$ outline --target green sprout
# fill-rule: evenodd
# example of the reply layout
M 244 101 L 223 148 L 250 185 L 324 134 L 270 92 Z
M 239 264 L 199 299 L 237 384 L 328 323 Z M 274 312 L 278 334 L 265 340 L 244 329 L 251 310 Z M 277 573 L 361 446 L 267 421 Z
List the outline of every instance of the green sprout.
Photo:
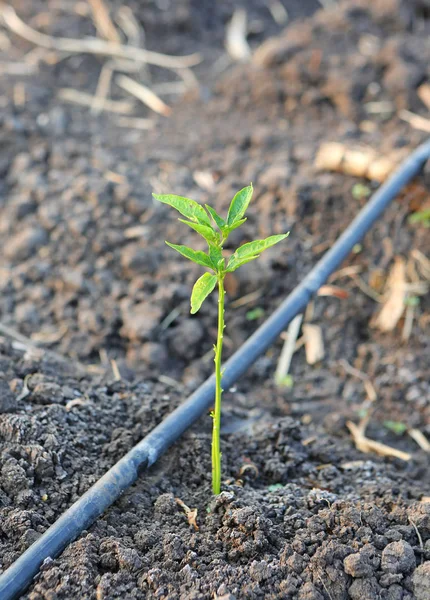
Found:
M 222 355 L 224 328 L 224 312 L 225 296 L 224 281 L 226 274 L 235 271 L 241 266 L 259 257 L 262 252 L 286 238 L 289 234 L 274 235 L 262 240 L 257 240 L 246 243 L 235 250 L 227 260 L 223 255 L 223 247 L 231 232 L 241 226 L 247 220 L 244 216 L 252 196 L 253 190 L 252 183 L 238 192 L 232 200 L 225 220 L 211 207 L 207 205 L 203 206 L 190 199 L 174 195 L 153 195 L 155 199 L 176 209 L 186 219 L 179 219 L 202 236 L 208 244 L 208 252 L 198 251 L 183 245 L 167 244 L 186 258 L 208 269 L 195 283 L 191 295 L 191 314 L 196 314 L 206 299 L 218 285 L 218 327 L 217 340 L 214 350 L 216 388 L 214 409 L 211 413 L 213 420 L 212 451 L 212 488 L 214 494 L 219 494 L 221 486 L 221 462 L 220 439 L 222 384 Z
M 412 213 L 409 217 L 408 220 L 410 224 L 422 224 L 425 228 L 430 228 L 430 208 L 426 209 Z

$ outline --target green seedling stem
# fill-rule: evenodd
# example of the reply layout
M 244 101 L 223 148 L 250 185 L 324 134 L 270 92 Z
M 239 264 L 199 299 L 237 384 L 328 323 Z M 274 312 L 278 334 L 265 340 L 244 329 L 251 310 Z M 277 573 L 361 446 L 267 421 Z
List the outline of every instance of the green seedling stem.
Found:
M 221 492 L 221 454 L 220 439 L 222 392 L 222 356 L 224 329 L 225 295 L 224 281 L 226 274 L 259 257 L 262 252 L 286 238 L 288 234 L 275 235 L 262 240 L 257 240 L 246 243 L 235 250 L 227 260 L 223 253 L 223 247 L 231 232 L 241 226 L 246 220 L 245 213 L 252 197 L 253 189 L 251 184 L 239 191 L 231 202 L 226 219 L 222 218 L 213 208 L 207 205 L 204 207 L 189 198 L 172 195 L 154 195 L 155 199 L 174 208 L 187 219 L 178 219 L 201 235 L 207 242 L 208 252 L 196 251 L 186 246 L 166 243 L 184 257 L 208 269 L 195 283 L 191 295 L 191 314 L 197 313 L 206 298 L 218 287 L 218 322 L 217 341 L 214 347 L 215 377 L 216 381 L 214 410 L 210 413 L 213 419 L 212 452 L 212 488 L 215 495 Z

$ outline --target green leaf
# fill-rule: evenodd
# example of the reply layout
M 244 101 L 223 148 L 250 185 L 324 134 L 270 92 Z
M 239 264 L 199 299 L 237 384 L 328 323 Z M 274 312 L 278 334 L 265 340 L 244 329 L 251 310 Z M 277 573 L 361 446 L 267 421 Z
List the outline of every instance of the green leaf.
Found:
M 258 254 L 242 259 L 233 260 L 233 255 L 232 258 L 231 256 L 227 265 L 226 272 L 233 272 L 239 268 L 241 266 L 250 262 L 255 259 L 257 259 L 260 255 Z
M 166 241 L 166 244 L 175 250 L 179 253 L 193 262 L 206 267 L 213 268 L 212 262 L 209 256 L 205 252 L 201 251 L 196 251 L 186 246 L 182 245 L 177 245 L 170 243 Z
M 174 208 L 184 216 L 193 221 L 200 223 L 209 227 L 212 227 L 210 219 L 205 210 L 202 206 L 193 200 L 184 197 L 173 195 L 163 195 L 153 194 L 153 196 L 156 200 L 166 204 Z
M 213 220 L 220 229 L 221 230 L 225 227 L 226 223 L 217 213 L 212 207 L 206 204 L 205 206 L 207 211 L 208 211 L 211 216 Z
M 244 188 L 237 193 L 234 197 L 230 205 L 227 217 L 227 225 L 230 226 L 236 222 L 242 219 L 250 202 L 252 196 L 253 190 L 252 184 Z
M 227 265 L 227 273 L 236 270 L 239 266 L 257 258 L 265 250 L 273 246 L 289 236 L 288 232 L 287 234 L 274 235 L 262 240 L 258 240 L 244 244 L 235 251 L 231 257 Z
M 222 267 L 224 266 L 224 259 L 223 257 L 221 248 L 216 246 L 209 246 L 209 252 L 208 252 L 210 259 L 211 259 L 214 270 L 218 271 Z
M 203 302 L 214 289 L 217 282 L 217 276 L 206 272 L 197 280 L 193 287 L 191 298 L 191 314 L 195 314 L 200 308 Z
M 257 320 L 262 317 L 265 313 L 264 309 L 260 307 L 256 307 L 256 308 L 249 310 L 246 314 L 246 318 L 248 321 L 252 321 Z
M 247 219 L 248 218 L 243 218 L 245 219 L 241 219 L 230 226 L 224 227 L 224 229 L 222 230 L 224 237 L 226 237 L 234 230 L 241 226 Z
M 210 227 L 203 225 L 199 223 L 190 222 L 183 219 L 179 219 L 180 222 L 184 223 L 201 235 L 208 243 L 213 244 L 218 244 L 220 240 L 219 234 Z
M 407 425 L 401 422 L 394 421 L 390 420 L 386 420 L 383 424 L 385 427 L 393 432 L 398 435 L 400 435 L 404 434 L 407 429 Z
M 422 223 L 425 227 L 430 227 L 430 209 L 423 209 L 425 210 L 418 211 L 411 214 L 408 219 L 409 223 L 414 224 L 418 223 Z

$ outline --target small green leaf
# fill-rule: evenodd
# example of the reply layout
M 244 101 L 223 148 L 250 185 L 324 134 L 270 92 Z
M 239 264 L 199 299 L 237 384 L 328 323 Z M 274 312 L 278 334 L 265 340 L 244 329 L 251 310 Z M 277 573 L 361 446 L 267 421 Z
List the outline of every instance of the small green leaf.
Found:
M 213 268 L 213 266 L 210 258 L 205 252 L 201 251 L 196 251 L 186 246 L 182 245 L 177 245 L 170 243 L 166 241 L 166 244 L 175 250 L 179 253 L 193 262 L 206 267 Z
M 407 429 L 407 425 L 401 422 L 394 421 L 390 420 L 386 420 L 383 424 L 386 428 L 398 435 L 400 435 L 404 434 Z
M 173 195 L 163 195 L 153 194 L 153 196 L 156 200 L 166 204 L 174 208 L 184 216 L 193 221 L 211 227 L 211 221 L 204 208 L 199 204 L 193 200 L 184 197 Z
M 261 255 L 257 254 L 243 259 L 234 259 L 233 261 L 233 254 L 232 257 L 231 256 L 227 265 L 226 272 L 233 272 L 239 268 L 239 267 L 252 261 L 256 259 Z
M 252 184 L 244 188 L 237 193 L 234 197 L 230 205 L 227 217 L 227 225 L 230 226 L 242 219 L 247 209 L 250 202 L 252 196 L 253 190 Z
M 224 236 L 225 237 L 226 237 L 234 230 L 241 226 L 247 219 L 248 218 L 243 218 L 236 222 L 232 225 L 230 226 L 224 227 L 222 231 Z
M 201 235 L 208 243 L 213 244 L 218 244 L 220 240 L 219 234 L 210 227 L 203 225 L 199 223 L 190 222 L 183 219 L 179 219 L 180 222 L 184 223 Z
M 285 486 L 283 484 L 279 483 L 275 483 L 268 486 L 268 488 L 267 488 L 269 492 L 274 492 L 278 490 L 283 489 Z
M 208 211 L 211 216 L 213 220 L 220 229 L 221 230 L 225 227 L 226 223 L 217 213 L 212 207 L 206 204 L 205 206 L 207 211 Z
M 207 297 L 214 289 L 217 282 L 217 278 L 216 276 L 206 272 L 198 279 L 194 285 L 192 292 L 191 299 L 191 314 L 195 314 L 200 308 L 202 304 Z
M 423 209 L 425 210 L 418 211 L 411 214 L 408 219 L 409 223 L 412 224 L 420 223 L 424 225 L 426 227 L 430 227 L 430 209 Z
M 236 270 L 239 266 L 256 258 L 265 250 L 273 246 L 286 238 L 290 234 L 273 235 L 263 240 L 258 240 L 244 244 L 235 251 L 231 257 L 227 265 L 227 271 L 230 272 Z
M 248 321 L 252 321 L 257 320 L 262 317 L 265 313 L 264 309 L 260 307 L 256 307 L 256 308 L 249 310 L 246 314 L 246 318 Z

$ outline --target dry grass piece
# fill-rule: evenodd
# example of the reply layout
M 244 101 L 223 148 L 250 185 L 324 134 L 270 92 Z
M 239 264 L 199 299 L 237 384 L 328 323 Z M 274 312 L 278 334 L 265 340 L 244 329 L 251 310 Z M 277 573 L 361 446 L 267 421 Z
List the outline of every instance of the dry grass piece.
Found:
M 396 449 L 387 445 L 370 439 L 366 437 L 365 432 L 368 422 L 368 418 L 364 419 L 357 425 L 350 420 L 346 424 L 353 437 L 357 449 L 364 453 L 375 453 L 381 456 L 388 457 L 394 457 L 404 461 L 408 461 L 412 458 L 410 454 Z
M 251 50 L 246 39 L 247 31 L 247 15 L 245 9 L 241 8 L 237 8 L 234 13 L 231 20 L 227 26 L 225 43 L 226 49 L 231 58 L 236 61 L 243 62 L 248 61 L 251 55 Z
M 420 447 L 422 449 L 426 452 L 430 452 L 430 443 L 423 433 L 419 430 L 414 428 L 407 431 L 409 435 Z
M 144 85 L 139 83 L 125 75 L 119 75 L 114 79 L 118 86 L 130 93 L 155 112 L 167 117 L 171 114 L 171 108 L 162 101 L 154 92 Z
M 275 381 L 278 385 L 282 385 L 288 374 L 294 352 L 296 351 L 296 342 L 300 329 L 303 318 L 302 314 L 295 317 L 291 322 L 288 328 L 287 335 L 280 356 L 275 374 Z
M 130 114 L 134 111 L 135 106 L 134 102 L 127 100 L 123 100 L 119 101 L 91 95 L 72 88 L 63 88 L 58 91 L 58 97 L 66 102 L 90 107 L 98 112 L 105 111 L 123 115 Z
M 407 293 L 406 272 L 406 265 L 403 257 L 396 257 L 394 264 L 390 272 L 387 282 L 387 297 L 380 312 L 374 320 L 374 326 L 385 332 L 392 331 L 396 326 L 402 316 L 405 309 L 405 302 Z
M 430 119 L 425 118 L 421 116 L 406 110 L 399 111 L 399 117 L 410 124 L 412 128 L 429 133 L 430 133 Z
M 9 30 L 26 40 L 38 46 L 51 50 L 73 54 L 92 54 L 102 56 L 107 56 L 131 60 L 143 64 L 149 64 L 175 70 L 194 66 L 202 62 L 199 54 L 178 57 L 166 55 L 132 46 L 127 46 L 95 38 L 77 39 L 54 37 L 38 32 L 21 20 L 12 6 L 6 4 L 0 6 L 0 17 Z
M 114 43 L 119 44 L 121 41 L 120 37 L 110 17 L 108 9 L 102 0 L 88 0 L 91 6 L 94 22 L 98 33 L 101 37 Z

